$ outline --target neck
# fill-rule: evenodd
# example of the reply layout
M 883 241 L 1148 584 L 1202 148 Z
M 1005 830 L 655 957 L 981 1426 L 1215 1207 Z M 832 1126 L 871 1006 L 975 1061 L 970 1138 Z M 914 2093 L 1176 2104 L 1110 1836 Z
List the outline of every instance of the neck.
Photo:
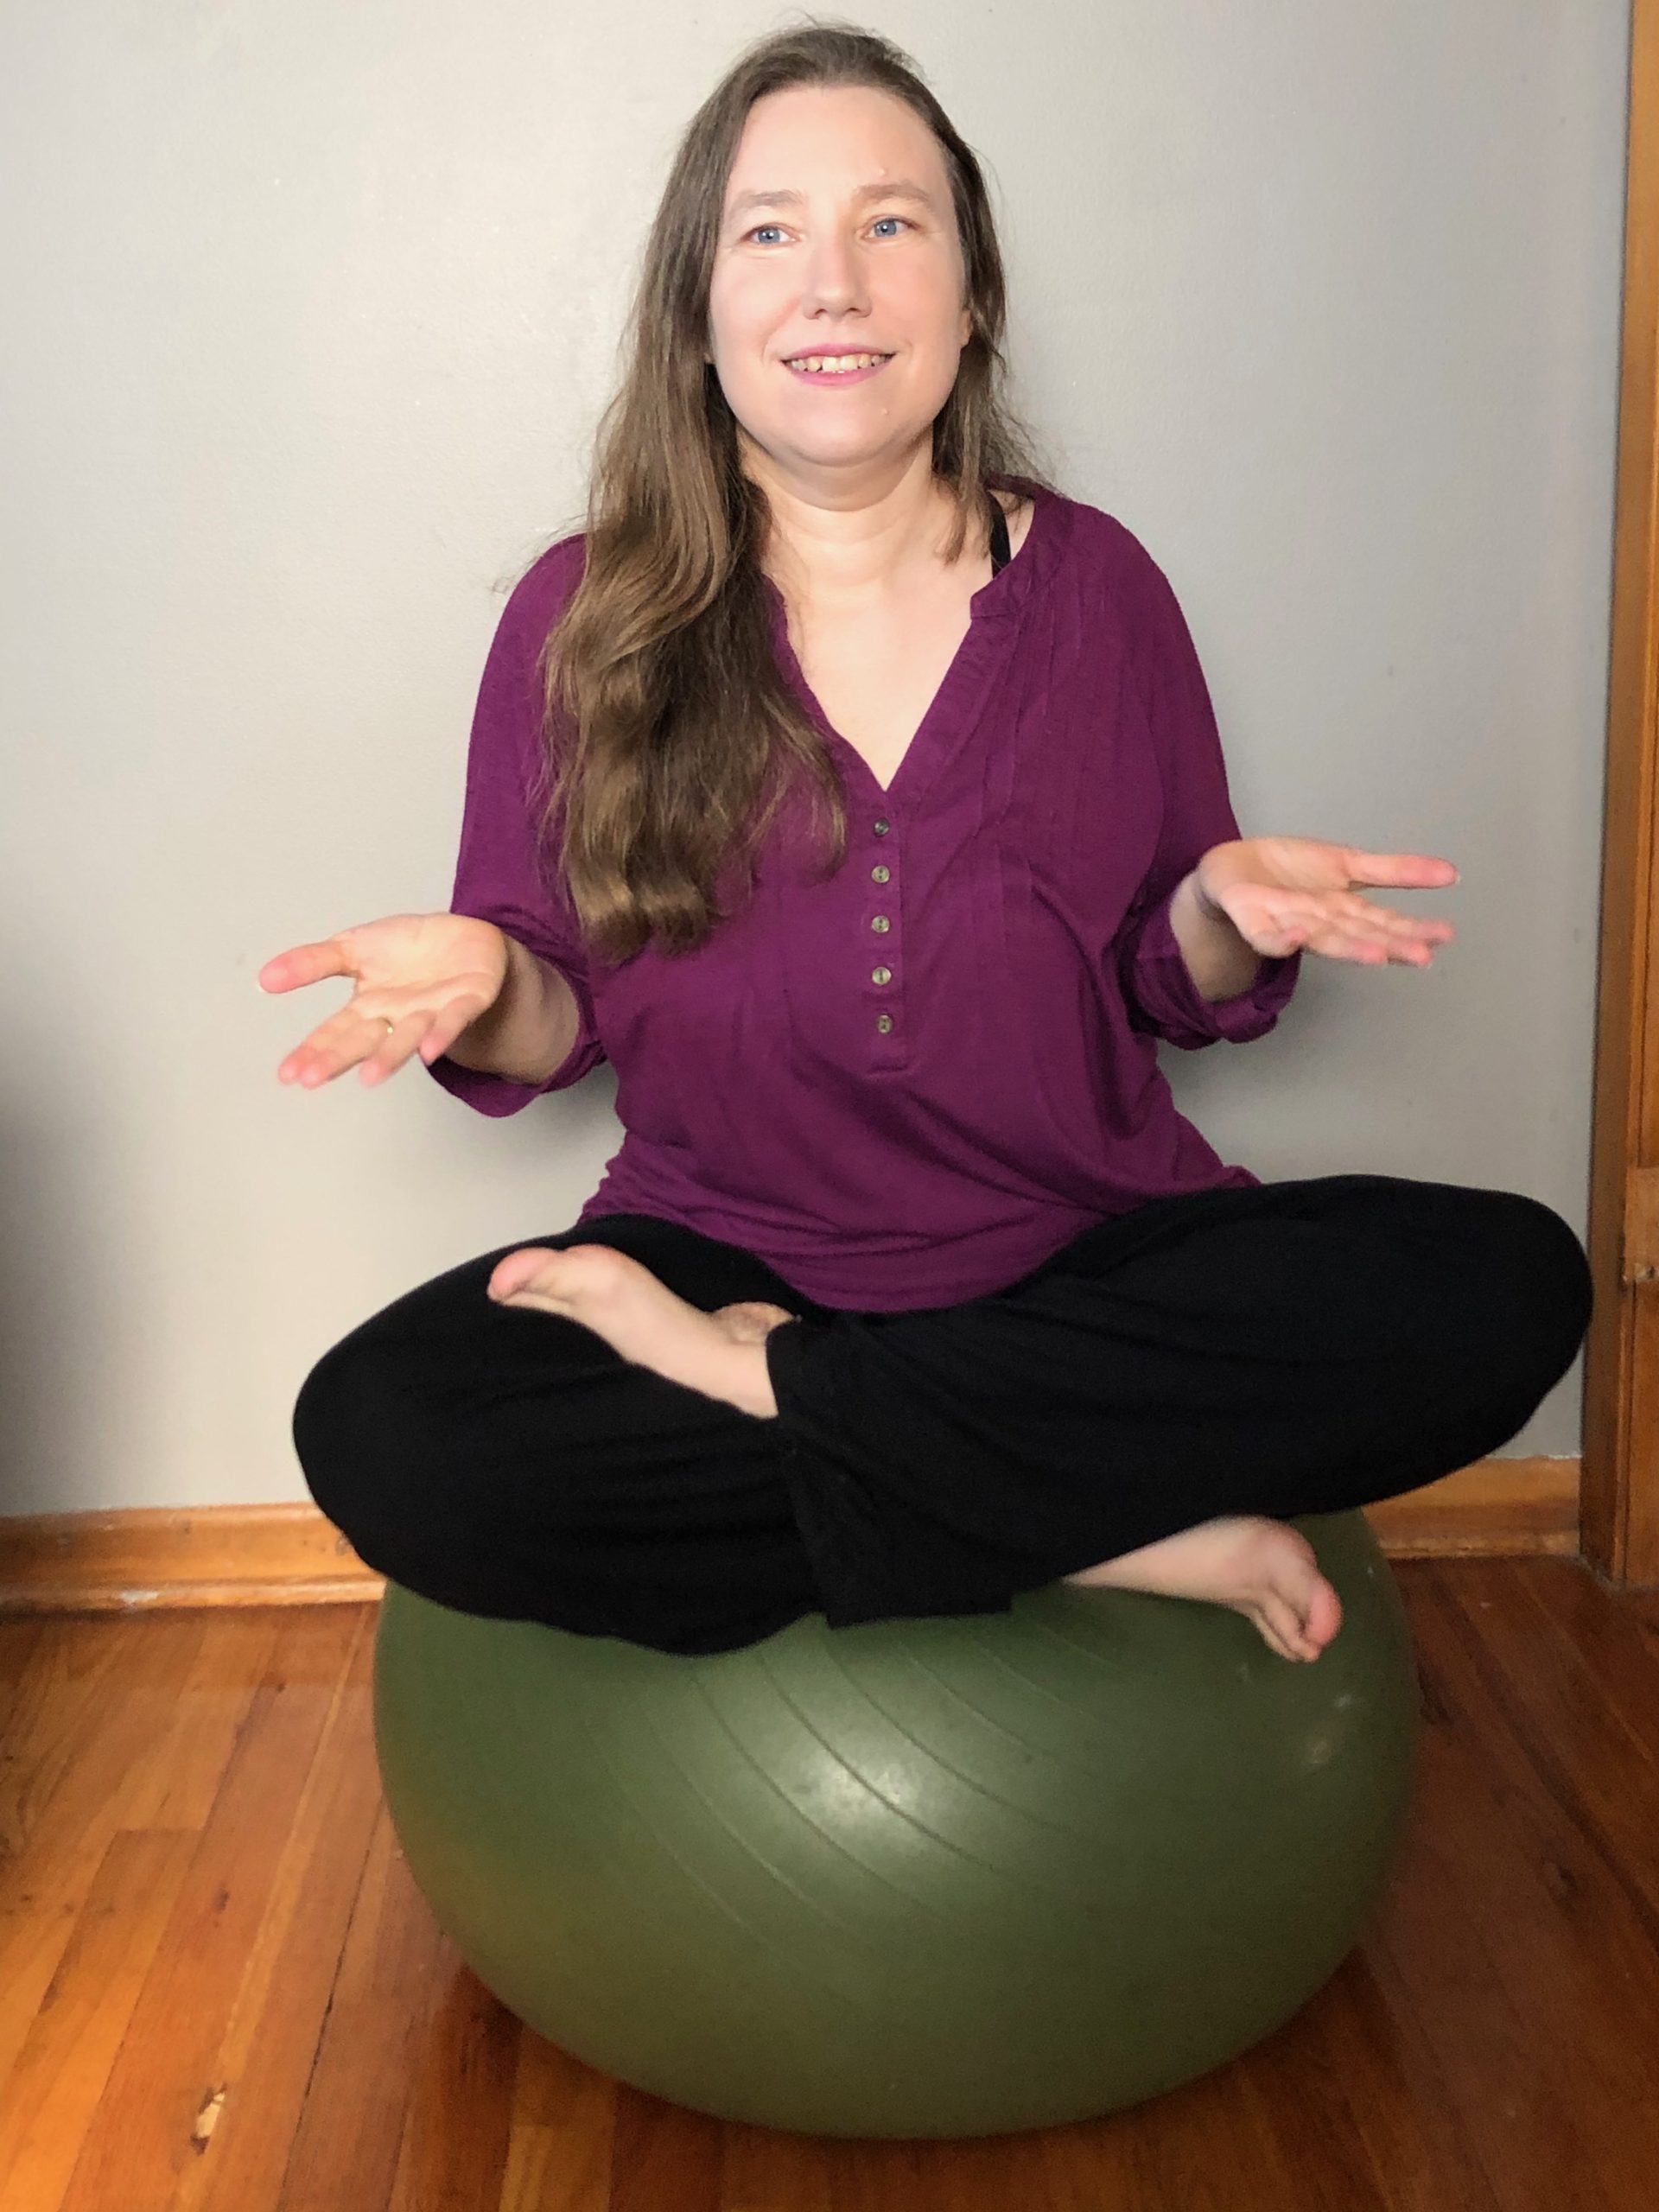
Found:
M 943 549 L 953 515 L 953 500 L 927 466 L 909 468 L 883 487 L 831 490 L 793 482 L 770 468 L 753 470 L 772 507 L 772 536 L 763 566 L 786 598 L 795 602 L 848 607 L 870 603 L 937 578 L 944 564 Z M 975 535 L 970 531 L 964 557 L 976 557 Z

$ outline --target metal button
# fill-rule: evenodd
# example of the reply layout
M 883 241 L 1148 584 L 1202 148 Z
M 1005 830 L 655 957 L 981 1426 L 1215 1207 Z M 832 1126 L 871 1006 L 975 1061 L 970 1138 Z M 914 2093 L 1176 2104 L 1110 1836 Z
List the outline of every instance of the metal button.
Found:
M 879 932 L 887 932 L 891 926 L 889 918 L 884 915 L 877 915 L 872 918 L 870 925 L 873 931 Z
M 885 883 L 889 880 L 891 870 L 885 865 L 877 863 L 871 870 L 872 880 L 879 883 Z
M 892 971 L 888 967 L 883 965 L 875 967 L 871 972 L 872 981 L 879 985 L 884 985 L 891 980 Z
M 890 1014 L 884 1013 L 878 1015 L 876 1019 L 876 1029 L 881 1033 L 885 1034 L 890 1032 L 893 1026 L 893 1018 Z
M 885 836 L 888 834 L 891 825 L 889 822 L 884 819 L 877 819 L 874 824 L 874 834 L 878 836 Z

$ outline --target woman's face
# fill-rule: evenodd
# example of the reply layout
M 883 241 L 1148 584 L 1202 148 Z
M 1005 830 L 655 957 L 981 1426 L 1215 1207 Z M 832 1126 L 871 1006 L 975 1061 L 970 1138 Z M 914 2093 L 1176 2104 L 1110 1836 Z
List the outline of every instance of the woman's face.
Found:
M 759 99 L 750 109 L 726 188 L 709 295 L 709 353 L 741 435 L 764 450 L 784 475 L 817 490 L 865 478 L 871 464 L 902 467 L 948 399 L 973 322 L 965 298 L 965 273 L 943 152 L 922 118 L 895 96 L 865 87 L 791 86 Z M 787 365 L 792 356 L 889 354 L 872 374 L 844 380 Z

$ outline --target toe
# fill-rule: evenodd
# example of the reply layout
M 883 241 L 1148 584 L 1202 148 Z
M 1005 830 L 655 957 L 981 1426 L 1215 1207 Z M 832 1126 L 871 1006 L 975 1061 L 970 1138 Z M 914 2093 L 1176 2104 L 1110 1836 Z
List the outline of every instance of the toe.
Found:
M 537 1274 L 553 1255 L 550 1251 L 538 1248 L 522 1248 L 510 1254 L 499 1262 L 488 1281 L 487 1292 L 492 1298 L 502 1299 L 522 1288 Z
M 1290 1603 L 1275 1592 L 1269 1592 L 1262 1599 L 1257 1610 L 1257 1618 L 1275 1649 L 1287 1659 L 1300 1659 L 1308 1656 L 1300 1619 Z
M 1337 1634 L 1342 1624 L 1343 1610 L 1339 1596 L 1329 1582 L 1321 1578 L 1312 1596 L 1306 1623 L 1306 1631 L 1308 1637 L 1319 1649 L 1322 1649 Z

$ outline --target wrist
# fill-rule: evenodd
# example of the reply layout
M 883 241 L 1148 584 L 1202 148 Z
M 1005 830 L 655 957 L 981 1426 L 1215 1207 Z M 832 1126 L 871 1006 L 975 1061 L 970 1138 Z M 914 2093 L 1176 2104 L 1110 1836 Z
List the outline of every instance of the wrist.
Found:
M 1172 899 L 1169 925 L 1199 995 L 1211 1002 L 1236 996 L 1253 985 L 1260 969 L 1259 957 L 1225 912 L 1205 897 L 1196 868 L 1182 880 Z
M 505 931 L 499 931 L 504 944 L 505 966 L 502 982 L 493 1001 L 478 1014 L 456 1041 L 465 1040 L 486 1048 L 504 1030 L 515 1003 L 522 1000 L 529 956 L 526 950 Z
M 1206 887 L 1204 878 L 1205 866 L 1214 853 L 1230 849 L 1226 847 L 1215 847 L 1203 855 L 1187 877 L 1196 907 L 1206 918 L 1233 927 L 1230 917 Z

